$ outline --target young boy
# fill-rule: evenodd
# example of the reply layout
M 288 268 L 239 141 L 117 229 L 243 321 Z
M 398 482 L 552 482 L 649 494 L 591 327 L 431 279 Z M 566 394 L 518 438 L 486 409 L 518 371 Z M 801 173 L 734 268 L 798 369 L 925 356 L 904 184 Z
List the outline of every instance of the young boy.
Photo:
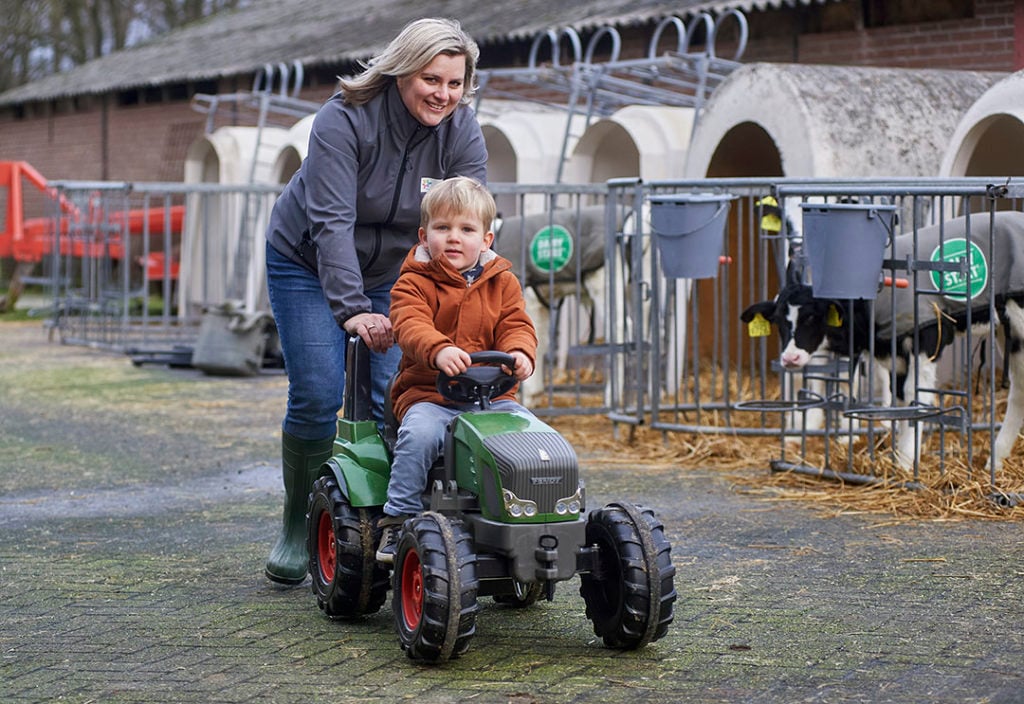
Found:
M 490 250 L 494 235 L 489 226 L 496 216 L 496 202 L 482 184 L 470 178 L 456 177 L 434 184 L 422 199 L 419 243 L 407 256 L 391 295 L 391 318 L 395 337 L 403 354 L 391 396 L 394 413 L 400 423 L 381 526 L 383 531 L 377 559 L 388 564 L 394 560 L 398 531 L 404 520 L 422 511 L 428 470 L 442 452 L 446 425 L 452 418 L 474 406 L 446 401 L 435 388 L 439 370 L 453 377 L 470 367 L 470 352 L 493 350 L 509 353 L 515 362 L 512 372 L 519 382 L 533 374 L 537 343 L 536 332 L 526 310 L 520 282 L 511 270 L 511 263 Z M 515 387 L 492 402 L 492 410 L 526 410 L 514 400 Z

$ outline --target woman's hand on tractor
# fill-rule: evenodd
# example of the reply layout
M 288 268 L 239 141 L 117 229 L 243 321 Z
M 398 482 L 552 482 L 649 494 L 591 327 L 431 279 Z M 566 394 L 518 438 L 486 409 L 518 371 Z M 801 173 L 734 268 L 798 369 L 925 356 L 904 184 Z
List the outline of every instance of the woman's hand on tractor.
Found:
M 371 351 L 380 353 L 389 349 L 394 343 L 394 337 L 390 319 L 385 315 L 374 313 L 360 313 L 345 321 L 344 328 L 350 335 L 361 337 Z

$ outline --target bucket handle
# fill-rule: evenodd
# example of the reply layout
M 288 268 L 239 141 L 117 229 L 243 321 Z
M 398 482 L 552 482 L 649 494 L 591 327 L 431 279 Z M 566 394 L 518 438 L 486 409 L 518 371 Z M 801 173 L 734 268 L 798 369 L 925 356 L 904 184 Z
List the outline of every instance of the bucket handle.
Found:
M 885 220 L 878 215 L 880 211 L 876 208 L 872 208 L 868 210 L 868 218 L 878 218 L 881 225 L 887 235 L 887 240 L 884 246 L 887 248 L 891 247 L 895 233 L 895 221 L 890 221 L 891 224 L 887 224 Z
M 689 231 L 685 232 L 674 233 L 672 236 L 677 237 L 682 237 L 690 235 L 706 226 L 719 217 L 726 208 L 728 208 L 730 201 L 726 200 L 720 203 L 716 211 L 708 220 Z

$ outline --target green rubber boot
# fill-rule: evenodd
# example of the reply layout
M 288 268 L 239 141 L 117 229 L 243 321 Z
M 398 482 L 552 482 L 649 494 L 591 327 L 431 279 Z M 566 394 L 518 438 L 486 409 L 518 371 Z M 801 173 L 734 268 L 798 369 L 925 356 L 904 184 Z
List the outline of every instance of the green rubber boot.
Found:
M 302 440 L 282 431 L 282 468 L 285 497 L 282 532 L 270 553 L 265 569 L 266 577 L 277 584 L 296 585 L 303 583 L 307 575 L 308 561 L 306 516 L 309 492 L 322 464 L 332 455 L 334 437 L 313 441 Z

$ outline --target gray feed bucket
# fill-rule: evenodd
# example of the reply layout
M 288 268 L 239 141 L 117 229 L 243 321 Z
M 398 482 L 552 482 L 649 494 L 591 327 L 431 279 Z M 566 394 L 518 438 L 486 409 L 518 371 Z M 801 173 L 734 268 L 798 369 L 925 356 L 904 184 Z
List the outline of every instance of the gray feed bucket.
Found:
M 709 278 L 717 276 L 724 243 L 724 234 L 729 205 L 734 196 L 729 194 L 689 193 L 653 196 L 649 196 L 651 227 L 657 241 L 663 274 L 669 278 Z
M 811 273 L 811 285 L 814 296 L 822 298 L 875 300 L 879 287 L 885 250 L 893 233 L 896 206 L 870 203 L 800 203 L 803 210 L 803 243 Z

